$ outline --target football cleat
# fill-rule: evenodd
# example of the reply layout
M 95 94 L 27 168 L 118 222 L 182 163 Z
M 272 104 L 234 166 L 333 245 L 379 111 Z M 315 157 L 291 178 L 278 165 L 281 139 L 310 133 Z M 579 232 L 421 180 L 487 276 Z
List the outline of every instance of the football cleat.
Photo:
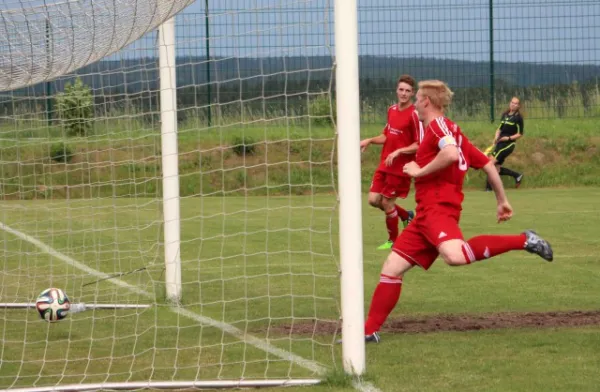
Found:
M 526 237 L 525 250 L 531 253 L 538 255 L 547 261 L 553 261 L 553 251 L 549 243 L 545 240 L 540 237 L 535 231 L 531 230 L 526 230 L 524 233 Z
M 365 335 L 365 342 L 368 343 L 379 343 L 381 340 L 380 336 L 378 332 L 375 332 L 369 335 Z
M 374 332 L 373 334 L 365 335 L 365 343 L 379 343 L 381 340 L 380 336 L 378 332 Z M 338 344 L 342 344 L 342 339 L 339 339 L 335 342 Z
M 524 175 L 522 174 L 521 174 L 516 178 L 516 182 L 515 187 L 518 188 L 520 187 L 522 180 Z
M 391 249 L 393 245 L 393 241 L 389 240 L 387 241 L 378 247 L 376 248 L 379 250 L 387 250 Z
M 412 211 L 407 211 L 408 215 L 408 217 L 407 219 L 402 221 L 404 228 L 406 228 L 414 218 L 415 217 L 415 213 Z

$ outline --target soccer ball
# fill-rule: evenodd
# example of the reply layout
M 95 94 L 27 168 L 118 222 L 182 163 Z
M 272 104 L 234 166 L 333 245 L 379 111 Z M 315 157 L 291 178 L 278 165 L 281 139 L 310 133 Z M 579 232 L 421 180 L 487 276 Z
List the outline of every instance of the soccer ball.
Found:
M 63 319 L 67 316 L 71 306 L 71 304 L 66 294 L 61 289 L 55 288 L 49 288 L 40 293 L 36 301 L 36 308 L 41 318 L 49 322 L 55 322 Z

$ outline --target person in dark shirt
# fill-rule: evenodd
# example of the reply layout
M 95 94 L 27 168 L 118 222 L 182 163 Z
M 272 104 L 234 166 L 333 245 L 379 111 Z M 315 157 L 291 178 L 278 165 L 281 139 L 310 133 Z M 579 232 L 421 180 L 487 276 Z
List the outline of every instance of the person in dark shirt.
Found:
M 501 121 L 500 125 L 496 131 L 493 143 L 495 147 L 491 153 L 492 157 L 500 175 L 506 175 L 514 177 L 517 189 L 521 184 L 524 175 L 502 166 L 506 159 L 515 149 L 517 140 L 523 136 L 524 124 L 523 117 L 520 111 L 520 101 L 518 97 L 513 97 L 510 102 L 509 107 L 502 115 Z M 485 190 L 492 190 L 488 182 Z

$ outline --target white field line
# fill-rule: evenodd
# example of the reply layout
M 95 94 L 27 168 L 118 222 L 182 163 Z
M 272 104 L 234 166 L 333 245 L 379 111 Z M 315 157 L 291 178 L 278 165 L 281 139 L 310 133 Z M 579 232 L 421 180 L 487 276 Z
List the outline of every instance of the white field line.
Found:
M 241 330 L 231 325 L 193 312 L 176 306 L 170 306 L 168 309 L 177 314 L 196 321 L 203 324 L 217 328 L 235 337 L 240 340 L 268 353 L 272 354 L 282 359 L 290 361 L 306 369 L 318 374 L 322 375 L 326 373 L 326 368 L 316 362 L 304 358 L 285 350 L 276 347 L 263 340 L 248 334 Z M 50 246 L 24 233 L 12 228 L 1 222 L 0 223 L 0 229 L 5 231 L 19 238 L 32 244 L 41 250 L 71 266 L 96 277 L 100 279 L 104 279 L 113 284 L 150 299 L 155 300 L 153 294 L 115 278 L 110 278 L 109 275 L 94 269 L 56 250 Z M 360 392 L 382 392 L 370 383 L 364 383 L 356 382 L 352 385 Z

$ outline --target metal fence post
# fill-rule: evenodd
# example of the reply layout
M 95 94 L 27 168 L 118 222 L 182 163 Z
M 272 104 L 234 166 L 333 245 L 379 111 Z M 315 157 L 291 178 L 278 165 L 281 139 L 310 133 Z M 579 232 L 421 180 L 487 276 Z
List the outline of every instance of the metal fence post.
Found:
M 490 56 L 489 60 L 490 66 L 489 72 L 490 70 L 490 121 L 493 123 L 495 120 L 495 100 L 494 61 L 494 35 L 493 12 L 493 0 L 489 0 L 489 34 Z

